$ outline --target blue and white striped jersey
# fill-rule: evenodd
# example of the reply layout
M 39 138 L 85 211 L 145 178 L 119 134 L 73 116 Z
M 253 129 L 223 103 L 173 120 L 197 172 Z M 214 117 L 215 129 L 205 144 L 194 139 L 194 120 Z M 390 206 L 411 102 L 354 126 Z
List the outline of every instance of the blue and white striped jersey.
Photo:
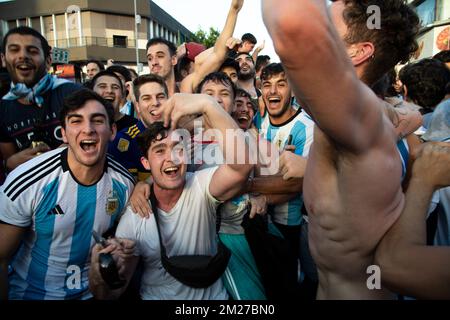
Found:
M 130 173 L 118 163 L 108 156 L 101 179 L 94 185 L 86 186 L 77 182 L 70 170 L 67 161 L 68 148 L 60 148 L 44 154 L 25 163 L 12 172 L 0 189 L 0 202 L 2 206 L 0 217 L 2 222 L 27 229 L 20 248 L 11 262 L 12 271 L 9 276 L 9 299 L 44 300 L 75 299 L 89 299 L 91 295 L 88 290 L 88 272 L 90 264 L 90 254 L 93 244 L 92 231 L 94 230 L 101 234 L 108 230 L 120 215 L 128 200 L 133 188 L 134 180 Z
M 399 153 L 402 164 L 402 180 L 405 178 L 406 174 L 409 157 L 409 148 L 406 137 L 397 142 L 397 149 Z
M 287 142 L 289 135 L 292 135 L 292 140 L 291 144 L 295 146 L 295 154 L 307 157 L 313 140 L 313 135 L 314 123 L 310 116 L 304 111 L 299 109 L 294 116 L 283 124 L 276 126 L 271 123 L 268 114 L 262 119 L 261 124 L 259 128 L 259 132 L 262 137 L 276 145 L 281 150 L 284 148 Z M 300 195 L 284 204 L 273 206 L 273 213 L 272 217 L 273 221 L 285 225 L 300 225 L 302 216 L 301 213 L 301 209 L 303 202 L 302 196 Z

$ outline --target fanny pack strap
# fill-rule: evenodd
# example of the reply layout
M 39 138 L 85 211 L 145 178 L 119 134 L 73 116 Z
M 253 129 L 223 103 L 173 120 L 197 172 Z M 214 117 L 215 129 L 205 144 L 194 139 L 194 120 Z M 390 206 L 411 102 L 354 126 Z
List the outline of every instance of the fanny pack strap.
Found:
M 160 242 L 161 254 L 162 259 L 168 259 L 165 246 L 163 244 L 159 223 L 159 217 L 158 213 L 157 202 L 154 192 L 153 183 L 151 186 L 150 199 L 150 201 L 155 218 L 157 229 L 159 241 Z M 216 211 L 216 233 L 220 244 L 222 242 L 219 236 L 218 236 L 220 228 L 221 222 L 221 216 L 219 208 L 219 206 Z
M 150 199 L 151 204 L 156 223 L 158 235 L 160 246 L 161 255 L 162 259 L 168 259 L 165 247 L 163 244 L 159 225 L 159 221 L 157 203 L 154 193 L 153 183 L 151 186 Z

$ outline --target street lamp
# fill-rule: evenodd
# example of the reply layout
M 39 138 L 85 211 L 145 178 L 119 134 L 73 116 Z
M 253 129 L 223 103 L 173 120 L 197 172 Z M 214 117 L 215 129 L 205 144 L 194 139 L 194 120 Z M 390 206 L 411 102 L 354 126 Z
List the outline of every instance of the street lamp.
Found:
M 135 39 L 136 57 L 136 63 L 137 73 L 139 74 L 142 70 L 141 66 L 139 62 L 139 56 L 138 37 L 138 26 L 141 22 L 141 16 L 137 14 L 137 11 L 136 0 L 134 0 L 134 6 L 135 24 Z

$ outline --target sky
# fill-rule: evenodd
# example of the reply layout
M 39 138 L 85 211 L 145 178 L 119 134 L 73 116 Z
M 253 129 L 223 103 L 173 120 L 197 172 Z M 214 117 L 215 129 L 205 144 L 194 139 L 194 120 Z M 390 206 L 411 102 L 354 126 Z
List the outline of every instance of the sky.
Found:
M 152 0 L 159 6 L 172 16 L 192 32 L 196 32 L 200 28 L 206 31 L 211 27 L 221 31 L 225 23 L 231 2 L 231 0 Z M 244 33 L 251 32 L 258 40 L 257 47 L 265 40 L 265 49 L 259 54 L 271 56 L 271 62 L 280 62 L 274 50 L 272 42 L 263 22 L 261 11 L 261 0 L 245 0 L 243 7 L 239 14 L 235 30 L 234 37 L 239 39 Z

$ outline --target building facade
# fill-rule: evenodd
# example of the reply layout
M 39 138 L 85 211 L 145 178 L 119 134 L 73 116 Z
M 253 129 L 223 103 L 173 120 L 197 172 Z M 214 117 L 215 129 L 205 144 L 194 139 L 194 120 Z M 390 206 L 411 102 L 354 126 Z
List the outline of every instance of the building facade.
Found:
M 418 59 L 430 57 L 443 50 L 450 50 L 450 0 L 408 0 L 408 2 L 416 8 L 416 11 L 420 17 L 422 26 L 418 40 L 419 45 L 421 49 Z
M 135 13 L 134 0 L 123 0 L 119 1 L 105 0 L 16 0 L 14 1 L 0 3 L 0 32 L 2 36 L 10 29 L 17 26 L 29 26 L 37 30 L 46 37 L 52 47 L 67 50 L 69 57 L 70 63 L 81 65 L 87 60 L 92 59 L 100 60 L 105 63 L 108 59 L 112 59 L 117 63 L 137 69 L 137 63 L 135 21 L 137 25 L 137 42 L 139 61 L 144 67 L 144 73 L 147 66 L 146 52 L 145 50 L 148 39 L 159 36 L 178 44 L 188 41 L 192 36 L 191 32 L 157 5 L 150 0 L 136 0 L 136 11 L 139 18 L 135 19 Z

